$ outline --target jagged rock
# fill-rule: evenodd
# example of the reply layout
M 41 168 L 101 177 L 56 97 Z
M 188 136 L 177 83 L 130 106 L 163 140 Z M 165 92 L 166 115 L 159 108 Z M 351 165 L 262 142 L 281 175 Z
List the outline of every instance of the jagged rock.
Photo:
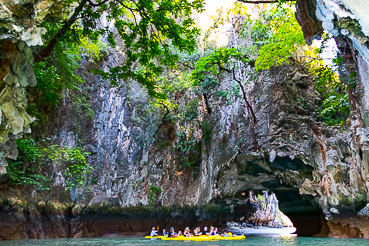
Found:
M 305 41 L 309 44 L 311 44 L 312 40 L 320 36 L 323 31 L 322 23 L 316 18 L 315 13 L 316 9 L 315 0 L 297 0 L 296 3 L 296 10 L 297 8 L 296 18 L 302 27 L 303 33 L 304 33 Z
M 63 6 L 63 2 L 59 0 L 23 1 L 1 0 L 0 3 L 0 26 L 2 30 L 0 34 L 0 39 L 9 39 L 26 42 L 28 46 L 43 45 L 42 36 L 46 29 L 38 26 L 47 19 L 57 20 L 62 18 L 62 14 L 61 11 Z M 29 57 L 29 61 L 31 61 L 30 55 Z
M 227 222 L 226 225 L 228 228 L 238 228 L 241 226 L 236 222 L 232 222 L 234 221 L 230 222 Z
M 335 208 L 330 208 L 330 212 L 334 214 L 340 214 L 339 210 Z
M 269 161 L 272 162 L 275 160 L 276 156 L 276 152 L 273 148 L 273 151 L 272 149 L 269 155 Z
M 296 72 L 292 79 L 292 81 L 295 81 L 300 80 L 304 78 L 309 77 L 307 74 L 303 74 L 298 72 Z
M 27 104 L 27 98 L 26 87 L 29 85 L 36 85 L 36 80 L 33 73 L 33 57 L 29 47 L 20 41 L 16 44 L 9 40 L 0 40 L 0 81 L 4 83 L 0 87 L 0 106 L 1 110 L 0 131 L 0 150 L 2 154 L 1 156 L 0 165 L 4 168 L 7 164 L 5 158 L 15 158 L 12 156 L 7 156 L 7 153 L 14 152 L 17 150 L 9 151 L 8 147 L 2 145 L 6 144 L 9 139 L 8 135 L 13 134 L 18 137 L 23 133 L 29 133 L 30 130 L 29 125 L 35 120 L 26 113 Z M 10 145 L 16 148 L 15 143 Z M 6 171 L 2 171 L 3 175 Z M 21 47 L 21 50 L 16 47 Z M 5 147 L 6 151 L 3 150 Z
M 6 119 L 5 121 L 0 120 L 1 124 L 0 140 L 0 150 L 4 148 L 1 145 L 6 143 L 9 139 L 6 135 L 11 134 L 19 135 L 24 132 L 29 133 L 30 131 L 29 124 L 35 120 L 26 113 L 27 101 L 27 97 L 25 88 L 28 86 L 35 86 L 37 82 L 33 70 L 33 66 L 34 60 L 32 52 L 29 46 L 39 45 L 43 45 L 42 36 L 46 30 L 40 26 L 45 20 L 52 20 L 56 21 L 62 18 L 62 13 L 63 1 L 55 0 L 25 1 L 18 1 L 0 0 L 0 105 Z M 7 151 L 2 151 L 0 163 L 0 176 L 6 172 L 5 166 L 6 166 Z M 16 98 L 17 104 L 13 103 Z
M 357 213 L 358 216 L 364 216 L 369 217 L 369 202 L 366 206 Z

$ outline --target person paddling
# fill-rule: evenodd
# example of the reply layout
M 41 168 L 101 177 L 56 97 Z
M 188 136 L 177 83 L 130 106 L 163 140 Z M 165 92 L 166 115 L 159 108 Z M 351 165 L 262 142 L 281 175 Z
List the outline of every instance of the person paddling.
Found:
M 171 227 L 169 232 L 168 233 L 168 238 L 177 237 L 177 235 L 174 231 L 174 229 L 175 228 Z
M 152 230 L 150 234 L 151 237 L 158 236 L 157 231 L 156 229 L 155 231 L 155 227 L 152 227 Z
M 163 229 L 163 236 L 167 236 L 168 234 L 166 231 L 166 229 Z
M 189 227 L 186 227 L 184 232 L 184 236 L 188 237 L 192 237 L 192 235 L 191 235 Z
M 194 232 L 194 236 L 199 236 L 203 234 L 200 232 L 200 228 L 198 227 L 196 228 L 195 228 Z
M 212 226 L 211 225 L 209 235 L 213 235 L 214 227 Z
M 218 231 L 217 227 L 215 227 L 211 234 L 212 235 L 219 235 L 217 231 Z
M 208 235 L 209 237 L 210 233 L 208 232 L 208 228 L 206 227 L 204 227 L 204 229 L 202 233 L 202 235 Z

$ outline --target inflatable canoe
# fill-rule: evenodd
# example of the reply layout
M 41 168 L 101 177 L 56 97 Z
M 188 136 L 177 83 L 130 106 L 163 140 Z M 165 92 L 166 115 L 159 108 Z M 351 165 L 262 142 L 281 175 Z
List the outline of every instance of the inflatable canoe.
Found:
M 182 241 L 207 241 L 216 240 L 218 236 L 204 236 L 194 237 L 190 237 L 178 236 L 180 237 L 166 238 L 168 237 L 161 238 L 161 240 Z
M 186 237 L 182 236 L 170 238 L 166 237 L 162 237 L 161 240 L 176 241 L 203 241 L 222 240 L 241 240 L 247 238 L 244 236 L 238 236 L 222 237 L 218 235 L 214 236 L 204 236 Z
M 241 240 L 246 238 L 246 236 L 237 236 L 223 237 L 218 236 L 216 239 L 219 240 Z
M 145 236 L 145 239 L 160 238 L 166 237 L 168 236 L 155 236 L 153 237 L 149 236 Z

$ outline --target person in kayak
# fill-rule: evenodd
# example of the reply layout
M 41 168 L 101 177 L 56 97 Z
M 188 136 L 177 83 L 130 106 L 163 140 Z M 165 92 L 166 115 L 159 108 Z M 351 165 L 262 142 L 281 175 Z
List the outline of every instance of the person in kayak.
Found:
M 205 225 L 203 232 L 202 230 L 202 235 L 208 235 L 209 237 L 210 233 L 209 234 L 208 229 Z
M 219 235 L 218 232 L 218 231 L 217 227 L 215 227 L 211 234 L 212 235 Z
M 179 231 L 177 236 L 180 237 L 178 236 L 182 236 L 182 232 L 180 231 Z
M 184 232 L 184 236 L 188 237 L 192 237 L 191 233 L 190 232 L 190 228 L 188 227 L 186 227 Z
M 220 236 L 225 237 L 237 237 L 244 236 L 244 234 L 239 235 L 233 234 L 230 232 L 223 232 L 225 233 Z
M 152 230 L 150 234 L 151 237 L 158 236 L 157 231 L 156 229 L 155 231 L 155 227 L 152 227 Z
M 177 235 L 174 231 L 174 229 L 175 228 L 171 227 L 169 232 L 168 233 L 168 238 L 177 237 Z
M 163 236 L 167 236 L 168 234 L 166 231 L 166 229 L 163 229 Z
M 211 225 L 209 235 L 212 235 L 213 231 L 214 231 L 214 227 L 212 226 Z
M 196 227 L 194 231 L 194 236 L 199 236 L 203 234 L 200 232 L 200 227 Z

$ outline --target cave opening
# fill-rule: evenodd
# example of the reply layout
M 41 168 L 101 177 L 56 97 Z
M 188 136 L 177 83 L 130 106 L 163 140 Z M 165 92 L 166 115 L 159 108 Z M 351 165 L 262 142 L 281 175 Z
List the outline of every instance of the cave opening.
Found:
M 314 200 L 314 197 L 300 194 L 296 184 L 289 182 L 288 184 L 282 180 L 290 180 L 286 175 L 290 175 L 292 180 L 297 179 L 313 179 L 312 172 L 314 168 L 306 164 L 301 160 L 296 158 L 292 159 L 288 157 L 281 157 L 277 156 L 272 162 L 266 159 L 252 158 L 245 156 L 238 156 L 236 159 L 238 170 L 238 175 L 244 177 L 250 181 L 245 185 L 243 190 L 236 193 L 234 197 L 240 201 L 234 208 L 235 220 L 239 222 L 239 218 L 243 215 L 247 218 L 251 217 L 251 214 L 256 212 L 255 206 L 253 207 L 248 200 L 251 197 L 246 195 L 251 191 L 257 196 L 261 196 L 267 191 L 269 195 L 274 193 L 278 203 L 278 209 L 290 219 L 296 229 L 296 234 L 303 236 L 325 236 L 329 233 L 327 223 L 320 208 Z
M 278 207 L 281 212 L 290 219 L 296 229 L 296 234 L 300 236 L 328 236 L 328 225 L 319 207 L 314 202 L 312 197 L 309 197 L 299 194 L 298 190 L 294 188 L 281 185 L 279 188 L 271 190 L 266 194 L 272 195 L 274 193 L 278 201 Z M 241 203 L 234 206 L 234 220 L 239 223 L 243 221 L 243 217 L 247 218 L 251 217 L 253 213 L 258 213 L 257 208 L 248 200 L 247 202 Z M 260 191 L 255 191 L 256 196 L 260 197 Z M 255 223 L 251 224 L 247 223 L 247 227 L 255 226 Z M 268 183 L 263 185 L 268 186 Z
M 298 190 L 290 188 L 292 189 L 276 190 L 275 193 L 279 202 L 279 207 L 282 212 L 291 220 L 297 230 L 296 229 L 296 233 L 300 236 L 326 236 L 328 233 L 328 229 L 327 222 L 324 217 L 319 207 L 312 202 L 312 197 L 309 197 L 299 194 Z

